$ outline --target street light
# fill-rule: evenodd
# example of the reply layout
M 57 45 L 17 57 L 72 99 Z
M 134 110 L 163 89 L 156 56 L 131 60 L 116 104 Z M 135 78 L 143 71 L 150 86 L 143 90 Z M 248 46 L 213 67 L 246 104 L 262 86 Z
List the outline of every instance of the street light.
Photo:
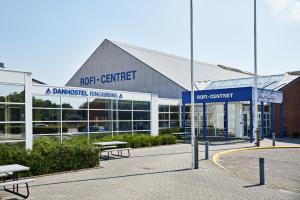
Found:
M 192 155 L 192 166 L 194 169 L 198 169 L 198 142 L 197 138 L 195 134 L 195 125 L 194 118 L 195 120 L 194 105 L 194 73 L 193 75 L 194 68 L 193 64 L 194 60 L 193 55 L 193 0 L 190 0 L 190 26 L 191 52 L 191 137 Z
M 253 129 L 255 133 L 258 131 L 257 128 L 257 32 L 256 15 L 256 0 L 254 0 L 254 86 L 253 103 L 253 116 L 254 114 L 253 121 L 254 119 L 253 125 Z M 259 141 L 259 137 L 256 136 L 259 134 L 254 134 L 256 139 L 256 140 L 257 145 Z

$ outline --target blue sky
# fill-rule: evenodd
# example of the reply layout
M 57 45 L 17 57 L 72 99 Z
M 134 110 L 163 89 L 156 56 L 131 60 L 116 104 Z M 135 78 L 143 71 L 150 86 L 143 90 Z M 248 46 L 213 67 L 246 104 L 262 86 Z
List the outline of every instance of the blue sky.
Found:
M 4 62 L 7 68 L 12 69 L 32 72 L 35 78 L 53 85 L 64 85 L 105 38 L 190 58 L 189 29 L 189 0 L 87 0 L 83 1 L 67 0 L 29 0 L 25 1 L 17 0 L 0 0 L 0 62 Z M 195 59 L 216 64 L 221 64 L 253 72 L 253 0 L 194 0 L 194 35 Z M 263 74 L 276 74 L 288 71 L 300 70 L 300 0 L 258 0 L 258 73 Z

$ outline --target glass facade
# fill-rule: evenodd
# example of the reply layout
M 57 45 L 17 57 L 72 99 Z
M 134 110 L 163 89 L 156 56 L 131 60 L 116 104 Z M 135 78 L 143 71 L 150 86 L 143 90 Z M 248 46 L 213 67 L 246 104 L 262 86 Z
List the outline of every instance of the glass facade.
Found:
M 180 106 L 166 105 L 159 105 L 159 128 L 162 129 L 167 128 L 180 127 Z
M 24 85 L 2 84 L 0 84 L 0 89 L 1 87 L 0 94 L 0 140 L 25 140 L 25 89 Z
M 224 103 L 206 103 L 206 126 L 207 136 L 225 136 L 226 121 Z M 234 137 L 236 134 L 236 107 L 234 102 L 228 104 L 228 132 L 229 136 Z M 248 137 L 250 136 L 250 106 L 246 103 L 242 103 L 242 109 L 241 122 L 243 125 L 243 136 Z M 203 124 L 203 108 L 202 104 L 195 104 L 195 127 L 199 135 L 203 135 L 203 130 L 202 132 Z M 270 130 L 271 126 L 270 115 L 270 105 L 264 105 L 264 134 L 266 135 Z M 190 131 L 191 123 L 190 111 L 190 107 L 188 104 L 185 108 L 185 121 L 187 131 Z M 257 118 L 257 123 L 259 130 L 261 127 L 261 108 L 259 104 L 257 108 L 258 109 Z
M 33 95 L 33 135 L 68 135 L 94 133 L 105 134 L 113 134 L 141 132 L 150 133 L 150 102 L 144 101 L 119 100 L 103 99 L 98 98 L 76 97 L 54 96 L 40 95 Z

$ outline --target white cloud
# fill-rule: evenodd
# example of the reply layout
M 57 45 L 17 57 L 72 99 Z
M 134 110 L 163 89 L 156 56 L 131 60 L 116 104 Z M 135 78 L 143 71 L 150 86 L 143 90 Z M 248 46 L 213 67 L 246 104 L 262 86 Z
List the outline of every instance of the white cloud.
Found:
M 279 16 L 283 18 L 295 21 L 299 21 L 300 23 L 300 0 L 267 0 L 271 8 L 271 11 L 273 15 Z

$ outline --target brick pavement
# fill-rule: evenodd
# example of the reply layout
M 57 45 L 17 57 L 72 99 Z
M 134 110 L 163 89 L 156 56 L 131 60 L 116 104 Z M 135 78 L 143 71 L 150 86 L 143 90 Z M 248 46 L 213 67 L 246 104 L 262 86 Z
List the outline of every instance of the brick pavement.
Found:
M 39 177 L 31 186 L 31 194 L 30 199 L 87 199 L 101 199 L 105 200 L 116 199 L 148 200 L 161 199 L 220 199 L 278 199 L 300 199 L 300 193 L 277 189 L 266 186 L 253 186 L 253 184 L 237 176 L 231 174 L 215 165 L 212 161 L 201 160 L 204 156 L 202 145 L 199 149 L 200 162 L 199 160 L 199 170 L 190 170 L 191 156 L 191 146 L 188 144 L 177 144 L 179 145 L 163 146 L 150 148 L 136 149 L 132 150 L 132 157 L 128 159 L 126 158 L 110 160 L 101 162 L 101 168 L 92 169 L 75 172 Z M 211 146 L 211 155 L 216 152 L 226 149 L 253 146 L 248 143 Z M 0 190 L 0 195 L 5 199 L 14 199 L 16 196 L 8 196 Z

